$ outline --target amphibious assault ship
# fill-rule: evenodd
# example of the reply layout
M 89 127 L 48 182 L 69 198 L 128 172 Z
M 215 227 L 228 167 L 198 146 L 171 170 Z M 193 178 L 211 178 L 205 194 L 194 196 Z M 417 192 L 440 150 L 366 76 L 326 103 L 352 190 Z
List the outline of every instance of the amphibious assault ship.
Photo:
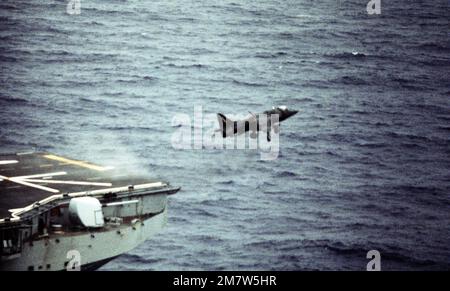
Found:
M 171 186 L 169 183 L 138 176 L 130 176 L 119 169 L 99 166 L 88 162 L 66 158 L 48 153 L 33 152 L 16 154 L 0 155 L 0 270 L 40 271 L 45 270 L 94 270 L 120 255 L 132 249 L 156 233 L 165 225 L 167 217 L 167 196 L 178 192 L 180 188 Z

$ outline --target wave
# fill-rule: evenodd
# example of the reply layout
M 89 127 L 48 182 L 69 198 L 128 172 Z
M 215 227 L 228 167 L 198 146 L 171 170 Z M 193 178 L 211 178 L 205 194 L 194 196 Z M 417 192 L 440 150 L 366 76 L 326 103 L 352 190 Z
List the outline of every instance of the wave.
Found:
M 103 9 L 92 7 L 82 7 L 82 13 L 100 15 L 98 14 L 113 15 L 119 15 L 120 17 L 129 16 L 134 16 L 138 14 L 138 12 L 137 11 L 121 9 L 119 10 L 114 10 L 110 8 L 112 7 L 108 7 L 108 9 Z
M 375 142 L 355 142 L 354 145 L 355 145 L 362 148 L 376 149 L 386 147 L 389 145 L 385 143 Z
M 409 133 L 404 133 L 392 132 L 390 131 L 386 133 L 386 136 L 389 137 L 399 139 L 406 139 L 418 141 L 427 142 L 431 142 L 432 140 L 426 136 Z
M 236 183 L 232 180 L 225 180 L 227 181 L 222 181 L 216 182 L 216 184 L 223 185 L 233 185 Z
M 257 188 L 260 189 L 266 187 L 276 186 L 276 184 L 274 183 L 272 183 L 268 181 L 264 181 L 258 185 Z
M 287 101 L 295 103 L 293 102 L 307 103 L 315 101 L 311 98 L 307 97 L 293 97 L 295 98 L 291 98 Z
M 196 214 L 197 215 L 200 217 L 204 216 L 205 217 L 209 217 L 216 218 L 219 216 L 205 209 L 198 208 L 193 210 Z M 201 203 L 204 204 L 204 203 L 205 202 Z
M 0 9 L 6 11 L 20 11 L 21 8 L 16 6 L 16 4 L 8 3 L 0 3 Z
M 135 263 L 146 265 L 152 265 L 156 263 L 161 261 L 163 259 L 153 259 L 155 258 L 149 259 L 143 257 L 143 256 L 135 254 L 126 253 L 121 256 L 121 259 L 127 261 L 132 264 L 137 264 Z
M 351 51 L 353 52 L 344 52 L 338 53 L 326 54 L 323 56 L 327 57 L 339 59 L 350 60 L 359 59 L 363 59 L 367 57 L 367 55 L 363 53 L 355 51 Z
M 201 234 L 197 234 L 199 235 L 192 235 L 192 238 L 196 240 L 197 241 L 204 243 L 222 243 L 224 240 L 217 236 L 211 235 Z
M 277 58 L 279 57 L 288 55 L 288 53 L 284 52 L 278 52 L 274 53 L 257 53 L 253 56 L 256 58 L 266 59 Z
M 19 59 L 15 57 L 11 56 L 6 56 L 4 55 L 0 57 L 0 63 L 13 63 L 18 62 Z
M 353 76 L 342 76 L 342 77 L 332 80 L 330 80 L 331 83 L 335 83 L 349 85 L 369 85 L 370 83 L 370 82 L 359 77 Z
M 165 131 L 158 128 L 154 128 L 138 126 L 107 126 L 105 127 L 101 127 L 102 129 L 114 131 L 129 131 L 133 130 L 146 131 L 159 132 L 163 132 Z
M 278 34 L 279 38 L 284 39 L 290 40 L 295 38 L 294 34 L 286 32 L 283 32 Z
M 148 76 L 143 76 L 142 79 L 145 80 L 150 80 L 151 81 L 159 79 L 157 77 L 146 75 Z
M 419 62 L 424 65 L 436 67 L 446 67 L 450 66 L 450 59 L 444 58 L 435 58 L 433 59 L 421 59 Z
M 234 84 L 242 86 L 253 87 L 266 87 L 269 85 L 265 84 L 257 83 L 241 81 L 237 80 L 234 80 L 233 78 L 232 83 Z
M 291 171 L 280 171 L 282 172 L 277 172 L 276 175 L 278 177 L 295 177 L 299 175 Z
M 402 144 L 401 142 L 401 147 L 407 149 L 426 149 L 427 147 L 420 145 L 416 143 L 412 143 L 404 142 Z
M 209 67 L 208 65 L 200 64 L 199 63 L 195 64 L 183 65 L 179 64 L 169 63 L 170 64 L 166 64 L 166 66 L 171 67 L 187 69 L 191 68 L 195 68 L 199 69 L 201 68 L 205 68 Z
M 438 126 L 437 129 L 439 130 L 446 131 L 450 131 L 450 126 Z
M 448 52 L 450 51 L 450 47 L 442 43 L 432 42 L 426 42 L 416 46 L 414 47 L 421 50 L 432 50 L 440 52 Z
M 12 97 L 3 95 L 0 95 L 0 102 L 3 102 L 11 104 L 12 103 L 19 104 L 23 104 L 30 103 L 25 99 L 16 97 Z
M 398 185 L 400 186 L 396 186 L 389 188 L 395 193 L 405 193 L 409 195 L 412 194 L 417 194 L 422 195 L 426 194 L 431 195 L 436 195 L 441 194 L 445 195 L 445 189 L 442 189 L 435 186 L 423 186 L 403 185 Z

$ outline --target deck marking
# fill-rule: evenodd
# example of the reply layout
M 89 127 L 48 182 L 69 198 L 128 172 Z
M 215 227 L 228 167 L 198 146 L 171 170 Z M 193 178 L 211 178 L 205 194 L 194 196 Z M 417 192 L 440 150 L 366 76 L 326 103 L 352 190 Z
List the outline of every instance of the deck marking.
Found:
M 98 171 L 104 171 L 110 169 L 107 167 L 103 167 L 91 164 L 86 162 L 68 159 L 63 157 L 61 157 L 54 155 L 45 155 L 43 157 L 48 158 L 46 159 L 54 160 L 65 163 L 87 168 Z
M 0 160 L 0 165 L 15 164 L 19 162 L 16 160 Z
M 38 178 L 51 177 L 56 176 L 65 175 L 68 173 L 63 171 L 61 172 L 56 172 L 40 174 L 32 175 L 20 176 L 14 177 L 17 178 L 21 179 Z
M 54 180 L 46 180 L 30 179 L 26 179 L 27 182 L 40 183 L 45 183 L 52 184 L 50 183 L 57 184 L 61 184 L 80 185 L 85 185 L 98 186 L 102 186 L 111 187 L 112 185 L 112 183 L 102 183 L 90 182 L 78 181 L 74 181 Z
M 30 155 L 36 153 L 34 151 L 30 151 L 28 152 L 24 152 L 15 154 L 18 156 L 26 155 Z
M 52 167 L 55 165 L 51 164 L 45 164 L 38 166 L 42 168 L 45 167 Z
M 19 184 L 35 188 L 39 189 L 53 193 L 59 193 L 59 190 L 43 186 L 30 183 L 29 183 L 22 179 L 15 177 L 10 178 L 5 176 L 1 176 L 0 174 L 0 179 L 6 180 Z
M 63 184 L 76 185 L 93 186 L 106 187 L 110 187 L 113 185 L 110 183 L 91 182 L 81 181 L 74 181 L 66 180 L 68 181 L 60 180 L 50 180 L 54 176 L 59 176 L 66 175 L 66 172 L 53 172 L 49 173 L 30 175 L 24 176 L 8 177 L 0 175 L 0 181 L 7 180 L 18 184 L 35 188 L 53 193 L 59 193 L 60 191 L 56 189 L 36 184 L 36 183 L 53 184 Z M 43 178 L 41 179 L 34 179 L 36 178 Z

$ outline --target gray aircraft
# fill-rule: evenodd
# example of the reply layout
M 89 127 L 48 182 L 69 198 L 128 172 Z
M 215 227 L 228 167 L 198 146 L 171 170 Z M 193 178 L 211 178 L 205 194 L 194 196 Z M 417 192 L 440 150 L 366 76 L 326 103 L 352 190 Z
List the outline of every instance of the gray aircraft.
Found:
M 256 139 L 258 130 L 259 131 L 267 132 L 267 140 L 271 142 L 271 129 L 273 129 L 275 133 L 279 133 L 279 123 L 294 115 L 299 111 L 295 110 L 290 110 L 285 106 L 281 106 L 274 108 L 273 106 L 272 110 L 268 110 L 258 114 L 254 114 L 250 112 L 251 116 L 242 120 L 233 121 L 220 113 L 217 114 L 220 127 L 216 132 L 221 132 L 223 138 L 243 134 L 251 130 L 250 137 Z M 278 115 L 278 120 L 277 117 L 273 115 Z M 275 120 L 274 124 L 271 123 Z

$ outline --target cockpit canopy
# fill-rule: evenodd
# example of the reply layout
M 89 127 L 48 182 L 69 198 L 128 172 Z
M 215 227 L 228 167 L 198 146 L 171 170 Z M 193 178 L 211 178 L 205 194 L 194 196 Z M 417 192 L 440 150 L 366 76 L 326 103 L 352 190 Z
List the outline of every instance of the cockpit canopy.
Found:
M 281 105 L 283 106 L 272 107 L 273 110 L 278 109 L 282 111 L 286 111 L 287 110 L 287 106 Z

